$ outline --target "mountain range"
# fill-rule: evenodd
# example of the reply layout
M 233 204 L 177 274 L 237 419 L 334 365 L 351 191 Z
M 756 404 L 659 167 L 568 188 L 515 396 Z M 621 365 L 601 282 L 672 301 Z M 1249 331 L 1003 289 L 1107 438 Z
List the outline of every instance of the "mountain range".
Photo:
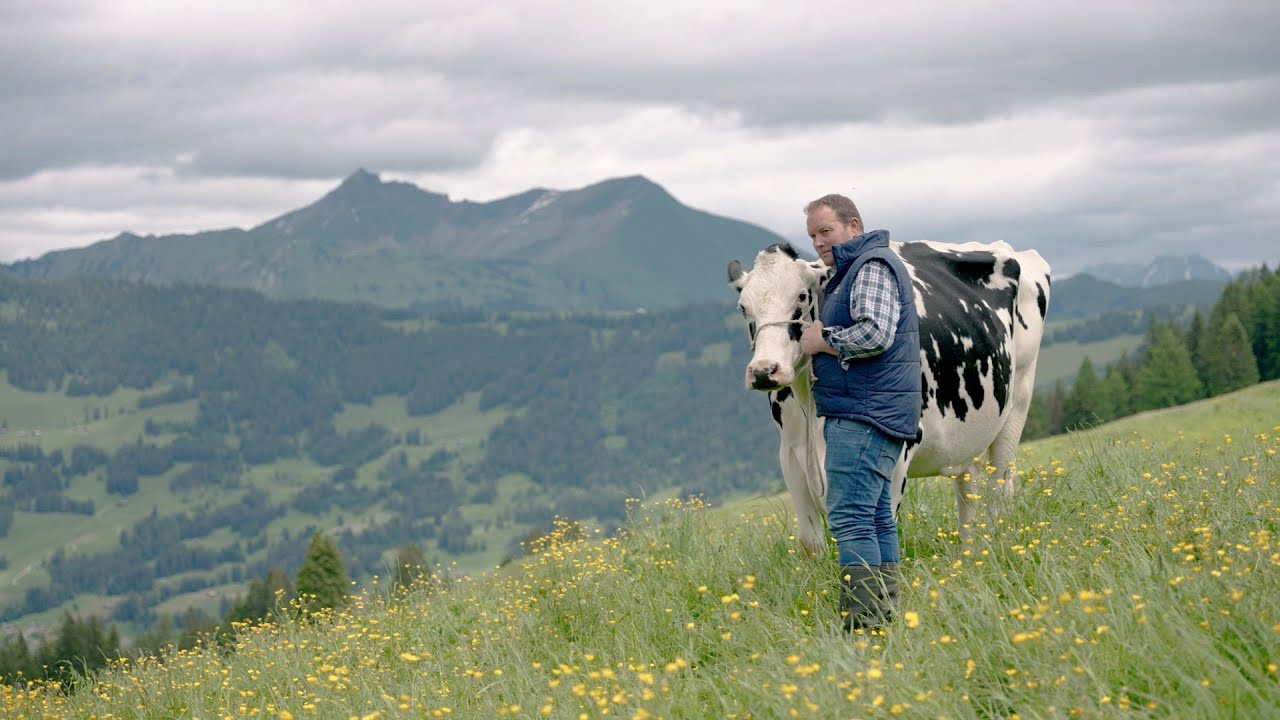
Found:
M 500 311 L 629 310 L 639 307 L 669 307 L 725 297 L 724 269 L 729 259 L 746 258 L 782 238 L 759 226 L 689 208 L 641 175 L 612 179 L 571 191 L 535 189 L 491 202 L 456 201 L 405 182 L 389 182 L 360 169 L 316 202 L 246 230 L 236 228 L 156 237 L 126 233 L 87 247 L 57 251 L 5 267 L 6 272 L 26 278 L 60 278 L 78 275 L 119 277 L 161 284 L 190 283 L 254 289 L 276 299 L 314 298 L 428 310 L 474 306 Z
M 387 181 L 361 168 L 315 202 L 246 230 L 235 228 L 181 234 L 141 236 L 127 232 L 87 247 L 61 250 L 0 267 L 0 272 L 23 278 L 56 279 L 82 275 L 112 277 L 158 284 L 192 284 L 254 289 L 272 298 L 354 301 L 424 312 L 473 307 L 499 312 L 658 309 L 729 298 L 723 278 L 729 259 L 750 260 L 760 249 L 786 239 L 762 227 L 690 208 L 645 176 L 616 177 L 569 192 L 537 188 L 490 202 L 457 201 L 405 182 Z M 1055 288 L 1052 319 L 1062 319 L 1151 303 L 1130 296 L 1132 289 L 1148 290 L 1185 283 L 1196 292 L 1191 304 L 1209 303 L 1231 275 L 1202 256 L 1158 256 L 1151 264 L 1094 264 Z
M 1206 280 L 1225 283 L 1231 279 L 1231 273 L 1201 255 L 1176 256 L 1172 255 L 1159 255 L 1148 264 L 1132 263 L 1107 263 L 1090 265 L 1080 272 L 1124 287 L 1148 288 L 1185 281 Z

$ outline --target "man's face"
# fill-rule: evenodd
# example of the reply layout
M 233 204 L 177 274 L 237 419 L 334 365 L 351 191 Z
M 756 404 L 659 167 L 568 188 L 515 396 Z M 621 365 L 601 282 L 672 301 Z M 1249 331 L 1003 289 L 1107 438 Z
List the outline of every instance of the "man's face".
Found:
M 807 231 L 815 250 L 826 265 L 834 266 L 835 262 L 832 252 L 833 248 L 863 234 L 860 221 L 856 218 L 847 224 L 841 223 L 835 211 L 828 206 L 820 205 L 810 211 L 807 220 Z

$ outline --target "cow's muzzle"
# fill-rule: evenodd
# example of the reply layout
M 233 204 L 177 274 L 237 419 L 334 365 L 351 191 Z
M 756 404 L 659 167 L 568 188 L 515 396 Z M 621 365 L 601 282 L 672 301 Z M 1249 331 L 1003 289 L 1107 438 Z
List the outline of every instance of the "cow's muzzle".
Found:
M 778 389 L 787 383 L 779 376 L 780 365 L 775 362 L 764 365 L 748 367 L 747 376 L 747 383 L 751 389 L 762 391 L 770 391 Z

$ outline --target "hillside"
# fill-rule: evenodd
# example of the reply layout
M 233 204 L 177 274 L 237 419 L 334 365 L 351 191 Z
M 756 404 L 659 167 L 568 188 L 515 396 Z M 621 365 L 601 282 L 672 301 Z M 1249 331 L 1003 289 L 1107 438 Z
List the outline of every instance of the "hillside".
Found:
M 1077 274 L 1054 284 L 1049 317 L 1050 322 L 1087 318 L 1111 312 L 1138 309 L 1153 309 L 1163 307 L 1183 308 L 1189 306 L 1209 307 L 1218 299 L 1227 280 L 1194 279 L 1141 288 L 1127 287 L 1086 274 Z
M 5 713 L 53 718 L 122 716 L 439 717 L 757 717 L 1265 717 L 1280 704 L 1274 648 L 1280 614 L 1274 601 L 1280 569 L 1272 527 L 1280 516 L 1280 439 L 1271 425 L 1232 412 L 1238 406 L 1275 408 L 1280 399 L 1280 384 L 1270 383 L 1162 415 L 1148 433 L 1106 427 L 1057 447 L 1036 444 L 1023 455 L 1024 486 L 999 523 L 983 524 L 968 542 L 955 533 L 953 492 L 941 482 L 908 498 L 901 617 L 884 636 L 844 637 L 836 623 L 837 569 L 831 557 L 808 557 L 796 549 L 786 505 L 777 496 L 711 513 L 697 500 L 632 504 L 626 533 L 603 540 L 562 525 L 521 567 L 487 576 L 419 588 L 405 597 L 366 591 L 353 606 L 317 624 L 286 621 L 241 635 L 232 653 L 214 649 L 184 653 L 180 661 L 129 663 L 67 698 L 41 687 L 3 695 Z
M 165 284 L 190 283 L 254 289 L 274 298 L 360 301 L 387 307 L 432 310 L 474 306 L 501 312 L 543 310 L 625 310 L 673 307 L 689 303 L 722 300 L 724 268 L 731 258 L 746 258 L 782 238 L 760 227 L 685 207 L 657 184 L 640 176 L 616 178 L 571 191 L 536 189 L 487 203 L 456 201 L 403 182 L 389 182 L 361 169 L 316 202 L 248 229 L 226 229 L 186 235 L 140 236 L 126 232 L 88 247 L 58 251 L 3 267 L 11 276 L 55 279 L 84 274 Z
M 200 287 L 160 287 L 84 278 L 42 282 L 0 280 L 0 470 L 5 480 L 0 495 L 0 609 L 3 619 L 45 623 L 70 602 L 128 625 L 146 626 L 157 614 L 197 605 L 214 614 L 271 566 L 295 571 L 311 529 L 337 528 L 354 575 L 362 579 L 385 572 L 387 557 L 399 546 L 415 542 L 432 558 L 468 569 L 490 567 L 516 553 L 521 537 L 546 529 L 556 514 L 611 528 L 622 520 L 627 496 L 698 492 L 721 498 L 773 486 L 771 425 L 763 396 L 743 390 L 741 374 L 749 347 L 730 302 L 643 313 L 596 314 L 557 318 L 462 313 L 423 320 L 370 307 L 309 301 L 274 302 L 252 292 Z
M 622 521 L 621 498 L 698 491 L 718 500 L 775 484 L 773 431 L 760 396 L 741 389 L 740 373 L 749 350 L 728 301 L 661 311 L 552 317 L 467 311 L 424 316 L 367 306 L 308 301 L 274 302 L 248 291 L 192 286 L 159 287 L 108 279 L 0 280 L 0 467 L 5 484 L 0 500 L 0 618 L 45 624 L 70 602 L 136 628 L 194 605 L 217 617 L 247 581 L 274 566 L 295 570 L 311 529 L 338 527 L 357 578 L 381 573 L 393 548 L 409 543 L 468 570 L 490 567 L 517 553 L 520 538 L 545 528 L 557 513 L 608 528 Z M 1133 346 L 1130 337 L 1099 343 L 1046 346 L 1040 367 L 1041 385 L 1073 375 L 1084 351 L 1104 361 Z M 677 488 L 671 478 L 698 478 Z

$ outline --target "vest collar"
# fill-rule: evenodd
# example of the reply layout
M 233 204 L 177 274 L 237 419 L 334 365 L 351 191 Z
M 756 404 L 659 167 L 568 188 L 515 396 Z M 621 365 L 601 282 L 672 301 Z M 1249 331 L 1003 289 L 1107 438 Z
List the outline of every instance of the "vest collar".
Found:
M 859 236 L 833 248 L 833 257 L 836 262 L 836 268 L 837 274 L 861 254 L 867 250 L 878 247 L 886 247 L 889 242 L 890 232 L 882 229 L 872 231 Z

